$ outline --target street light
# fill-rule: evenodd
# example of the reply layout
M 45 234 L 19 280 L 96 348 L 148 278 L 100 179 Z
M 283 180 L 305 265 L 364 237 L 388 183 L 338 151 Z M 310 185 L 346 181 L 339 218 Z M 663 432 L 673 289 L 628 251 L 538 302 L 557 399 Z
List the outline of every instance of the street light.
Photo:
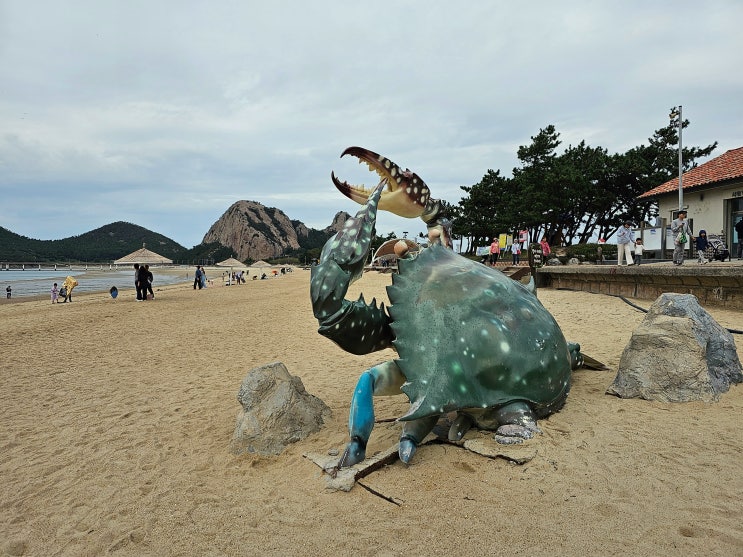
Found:
M 678 127 L 678 185 L 679 203 L 679 211 L 683 210 L 683 192 L 682 177 L 683 171 L 682 148 L 682 104 L 677 107 L 673 107 L 669 115 L 672 125 L 677 123 Z

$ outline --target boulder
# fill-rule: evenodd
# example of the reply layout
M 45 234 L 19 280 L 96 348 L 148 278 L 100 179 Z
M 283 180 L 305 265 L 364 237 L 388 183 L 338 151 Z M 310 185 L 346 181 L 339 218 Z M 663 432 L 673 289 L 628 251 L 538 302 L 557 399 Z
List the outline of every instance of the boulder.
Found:
M 742 368 L 731 333 L 721 326 L 700 306 L 696 297 L 689 294 L 664 293 L 652 304 L 644 320 L 633 332 L 632 336 L 621 357 L 617 376 L 606 392 L 620 397 L 672 402 L 701 401 L 709 402 L 718 400 L 721 393 L 727 392 L 731 384 L 743 382 Z
M 290 375 L 285 366 L 280 361 L 252 369 L 242 381 L 237 397 L 243 409 L 239 414 L 229 450 L 234 454 L 256 453 L 266 455 L 276 455 L 281 453 L 288 444 L 296 442 L 319 430 L 331 416 L 331 410 L 322 400 L 306 392 L 301 379 Z
M 546 263 L 547 266 L 561 266 L 562 264 L 560 260 L 556 257 L 547 260 Z

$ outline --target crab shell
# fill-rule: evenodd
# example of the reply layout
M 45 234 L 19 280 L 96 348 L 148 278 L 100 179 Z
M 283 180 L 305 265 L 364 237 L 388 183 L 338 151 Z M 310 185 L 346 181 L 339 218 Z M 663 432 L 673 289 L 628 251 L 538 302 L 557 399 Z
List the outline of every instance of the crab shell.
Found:
M 570 387 L 571 360 L 566 341 L 556 321 L 527 288 L 497 271 L 465 258 L 438 244 L 434 244 L 414 257 L 398 260 L 399 274 L 393 275 L 393 283 L 386 288 L 392 305 L 388 308 L 395 337 L 393 342 L 399 356 L 396 362 L 407 379 L 401 390 L 410 398 L 411 409 L 401 420 L 411 420 L 458 410 L 496 408 L 517 401 L 527 402 L 537 417 L 546 416 L 562 407 Z

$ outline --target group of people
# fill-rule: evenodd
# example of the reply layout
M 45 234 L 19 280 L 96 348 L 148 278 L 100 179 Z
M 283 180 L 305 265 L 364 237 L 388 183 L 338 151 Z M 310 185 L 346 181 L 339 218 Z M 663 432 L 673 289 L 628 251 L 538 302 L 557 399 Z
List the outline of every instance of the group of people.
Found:
M 617 232 L 617 266 L 623 265 L 623 259 L 626 259 L 626 265 L 640 265 L 644 248 L 643 243 L 641 239 L 636 239 L 634 232 L 631 227 L 632 223 L 626 220 Z M 633 251 L 634 253 L 634 261 L 633 258 Z
M 242 271 L 233 271 L 230 276 L 229 272 L 226 276 L 227 278 L 226 283 L 227 285 L 236 284 L 244 284 L 246 281 L 246 275 L 245 271 L 241 270 Z M 225 273 L 223 273 L 222 278 L 225 283 Z M 249 275 L 249 271 L 247 274 Z
M 671 223 L 671 232 L 674 244 L 674 249 L 672 259 L 674 265 L 679 266 L 683 265 L 685 244 L 690 241 L 696 246 L 699 264 L 705 264 L 709 262 L 707 255 L 708 243 L 706 231 L 701 230 L 698 239 L 694 237 L 686 219 L 688 212 L 682 209 Z M 625 256 L 628 265 L 633 264 L 632 253 L 636 254 L 634 264 L 640 264 L 644 247 L 641 239 L 636 239 L 630 221 L 626 221 L 617 231 L 617 265 L 623 265 L 622 261 Z
M 202 265 L 197 265 L 194 277 L 194 281 L 193 288 L 196 289 L 200 289 L 205 288 L 207 283 L 207 279 L 205 270 Z
M 73 276 L 67 276 L 60 289 L 55 281 L 51 290 L 51 303 L 59 303 L 59 297 L 65 298 L 61 303 L 72 302 L 72 290 L 78 285 L 78 281 Z
M 484 256 L 482 263 L 495 267 L 501 254 L 500 240 L 495 236 L 492 240 L 487 257 Z M 519 264 L 521 252 L 521 243 L 515 240 L 511 245 L 506 247 L 506 250 L 510 251 L 512 255 L 512 261 L 514 265 Z
M 149 269 L 149 265 L 145 264 L 145 265 L 134 264 L 135 276 L 136 301 L 147 301 L 149 294 L 149 299 L 154 300 L 155 296 L 152 288 L 153 276 Z

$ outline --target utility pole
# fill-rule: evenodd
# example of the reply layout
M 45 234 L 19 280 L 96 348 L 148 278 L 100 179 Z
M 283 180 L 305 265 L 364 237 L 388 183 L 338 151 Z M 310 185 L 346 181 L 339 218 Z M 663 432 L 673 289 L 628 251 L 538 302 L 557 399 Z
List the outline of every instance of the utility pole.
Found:
M 678 188 L 679 204 L 678 209 L 680 212 L 683 208 L 683 166 L 682 143 L 682 125 L 683 121 L 682 114 L 682 104 L 677 107 L 673 107 L 669 116 L 672 124 L 678 124 Z

